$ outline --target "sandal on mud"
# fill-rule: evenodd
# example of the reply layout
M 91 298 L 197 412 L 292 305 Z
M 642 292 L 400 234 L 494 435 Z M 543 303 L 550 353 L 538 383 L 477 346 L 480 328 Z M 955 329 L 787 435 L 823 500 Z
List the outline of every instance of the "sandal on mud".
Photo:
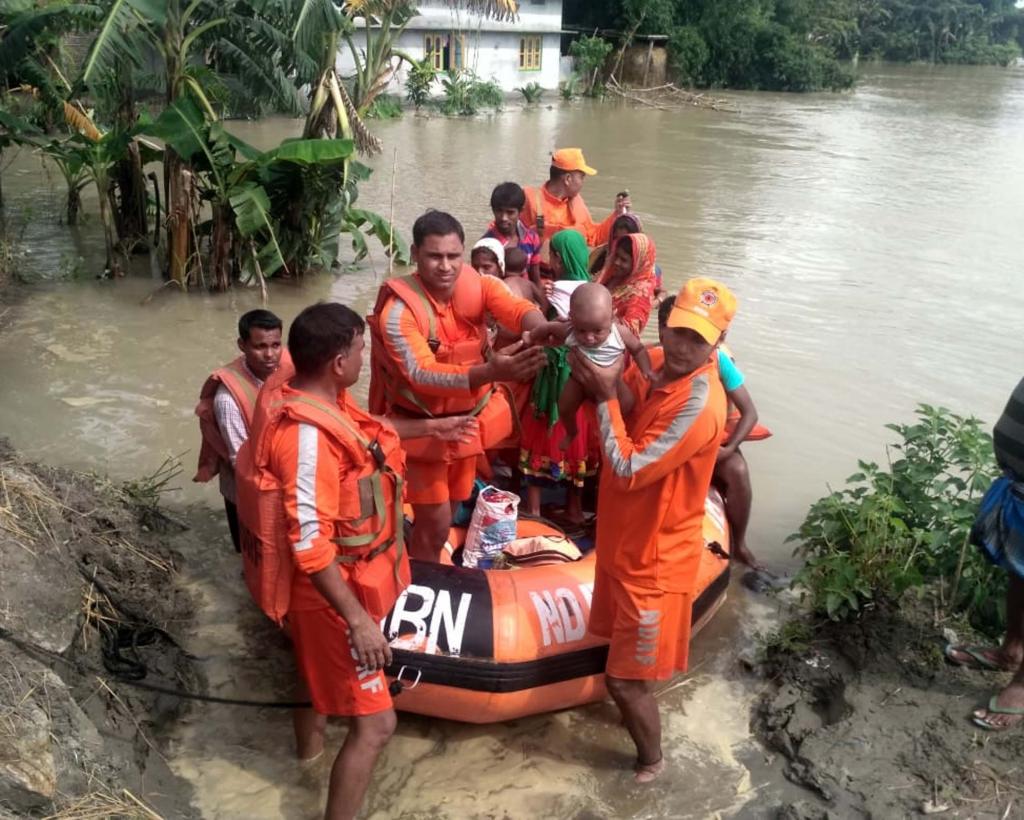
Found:
M 1018 727 L 1024 719 L 1024 708 L 1005 707 L 999 706 L 997 702 L 999 694 L 992 696 L 985 711 L 992 715 L 1003 715 L 1018 716 L 1023 719 L 1008 725 L 999 725 L 991 723 L 987 717 L 983 717 L 977 714 L 977 712 L 972 715 L 973 722 L 979 727 L 992 732 L 1003 732 Z
M 963 645 L 955 645 L 951 643 L 945 647 L 944 653 L 947 660 L 955 666 L 974 670 L 989 671 L 1008 671 L 1005 667 L 987 657 L 985 653 L 995 651 L 992 647 L 974 647 Z M 954 653 L 968 656 L 967 660 L 956 657 Z

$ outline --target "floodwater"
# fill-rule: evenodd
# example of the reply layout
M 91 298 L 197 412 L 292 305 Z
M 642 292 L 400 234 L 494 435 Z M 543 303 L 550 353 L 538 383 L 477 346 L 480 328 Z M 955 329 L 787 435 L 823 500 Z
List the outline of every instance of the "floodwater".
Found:
M 797 528 L 810 502 L 855 470 L 857 458 L 883 459 L 887 422 L 908 419 L 920 401 L 995 420 L 1024 363 L 1024 245 L 1024 71 L 981 68 L 870 67 L 855 92 L 842 95 L 731 94 L 741 112 L 667 111 L 600 105 L 542 107 L 464 121 L 412 117 L 373 125 L 386 146 L 360 204 L 388 214 L 393 173 L 395 221 L 404 231 L 425 207 L 444 207 L 460 217 L 474 237 L 488 220 L 488 192 L 498 181 L 540 182 L 555 145 L 581 145 L 600 174 L 587 182 L 584 197 L 597 216 L 606 214 L 616 192 L 627 187 L 656 244 L 669 290 L 695 273 L 720 277 L 736 291 L 741 305 L 730 339 L 773 440 L 748 447 L 756 493 L 750 547 L 783 571 L 794 565 L 784 538 Z M 215 695 L 272 698 L 287 695 L 287 651 L 249 606 L 219 513 L 216 489 L 187 483 L 198 443 L 192 408 L 203 375 L 232 355 L 235 317 L 260 302 L 257 292 L 186 296 L 159 287 L 143 262 L 139 275 L 115 282 L 79 279 L 22 288 L 0 313 L 0 431 L 30 457 L 127 478 L 153 471 L 167 455 L 185 454 L 179 497 L 206 548 L 187 553 L 186 579 L 203 601 L 189 646 L 200 656 Z M 671 774 L 653 789 L 636 790 L 625 773 L 630 745 L 608 704 L 484 728 L 405 717 L 377 772 L 366 814 L 373 817 L 697 817 L 760 813 L 783 792 L 749 737 L 746 714 L 753 688 L 736 669 L 735 654 L 770 624 L 775 604 L 734 584 L 730 602 L 697 641 L 691 674 L 661 696 Z M 197 806 L 209 818 L 308 817 L 317 813 L 319 771 L 299 773 L 290 759 L 290 722 L 282 711 L 199 706 L 172 740 L 172 765 L 195 785 Z M 57 225 L 61 181 L 24 153 L 3 173 L 9 218 L 23 230 L 27 273 L 44 277 L 101 267 L 97 219 L 72 233 Z M 270 306 L 287 320 L 316 298 L 335 298 L 366 310 L 385 271 L 380 254 L 364 270 L 270 287 Z M 231 124 L 237 135 L 264 147 L 298 131 L 295 120 Z

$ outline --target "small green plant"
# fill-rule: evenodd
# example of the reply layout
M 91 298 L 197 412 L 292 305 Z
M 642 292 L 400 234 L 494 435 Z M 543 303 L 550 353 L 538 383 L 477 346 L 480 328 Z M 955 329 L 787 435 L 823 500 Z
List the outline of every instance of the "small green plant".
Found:
M 444 98 L 440 105 L 440 110 L 445 114 L 451 116 L 471 116 L 477 114 L 481 109 L 488 108 L 499 109 L 504 101 L 504 95 L 500 87 L 493 81 L 482 81 L 473 72 L 464 70 L 453 70 L 446 73 L 442 79 Z
M 600 75 L 605 62 L 612 49 L 612 44 L 606 40 L 595 35 L 580 38 L 572 42 L 569 49 L 570 54 L 576 58 L 576 70 L 582 79 L 583 85 L 582 93 L 585 97 L 602 96 L 604 88 Z
M 543 93 L 543 88 L 538 82 L 532 82 L 516 89 L 523 97 L 527 104 L 533 104 L 538 102 L 542 99 Z
M 802 588 L 812 610 L 836 620 L 853 617 L 866 606 L 876 600 L 897 601 L 906 589 L 937 581 L 942 604 L 949 613 L 964 613 L 978 629 L 997 635 L 1005 625 L 1004 598 L 1005 574 L 993 567 L 969 544 L 970 531 L 980 498 L 998 472 L 989 435 L 978 418 L 959 416 L 945 409 L 920 404 L 915 423 L 887 425 L 901 440 L 889 446 L 887 468 L 872 462 L 858 462 L 861 470 L 848 478 L 846 487 L 814 502 L 799 530 L 789 539 L 801 542 L 795 553 L 807 560 L 794 582 Z
M 577 75 L 573 74 L 568 80 L 562 82 L 559 87 L 559 92 L 562 100 L 568 102 L 578 98 L 578 91 L 579 79 Z
M 381 94 L 375 99 L 366 113 L 367 117 L 375 119 L 396 119 L 401 118 L 403 111 L 401 101 L 399 97 L 392 95 L 385 95 Z
M 420 61 L 412 63 L 408 71 L 405 82 L 406 98 L 418 110 L 429 102 L 431 89 L 438 76 L 437 70 L 434 66 L 432 58 L 428 57 Z

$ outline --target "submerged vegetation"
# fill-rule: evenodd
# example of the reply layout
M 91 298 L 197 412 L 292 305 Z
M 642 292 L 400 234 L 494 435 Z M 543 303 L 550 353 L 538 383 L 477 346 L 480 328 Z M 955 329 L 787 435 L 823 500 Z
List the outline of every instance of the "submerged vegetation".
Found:
M 382 94 L 404 55 L 394 47 L 398 36 L 415 13 L 415 3 L 371 0 L 281 0 L 253 3 L 246 0 L 98 0 L 81 4 L 66 0 L 11 0 L 0 6 L 0 164 L 4 150 L 20 144 L 51 159 L 67 183 L 65 221 L 77 223 L 83 188 L 95 185 L 106 252 L 105 274 L 121 275 L 132 252 L 153 253 L 169 280 L 184 290 L 197 285 L 223 291 L 235 281 L 262 283 L 265 277 L 281 273 L 293 276 L 339 265 L 345 235 L 350 239 L 355 261 L 368 254 L 367 237 L 376 237 L 389 255 L 404 257 L 404 243 L 384 217 L 357 208 L 358 186 L 371 172 L 354 157 L 381 150 L 363 119 L 369 115 L 394 116 L 396 103 Z M 270 109 L 306 117 L 301 136 L 262 153 L 234 136 L 225 122 L 230 116 L 258 116 Z M 475 105 L 494 104 L 494 85 L 459 76 L 468 91 L 454 103 L 461 113 Z M 450 5 L 504 19 L 516 13 L 512 0 L 451 0 Z M 351 52 L 357 70 L 345 79 L 336 72 L 336 56 L 343 46 Z M 161 173 L 143 173 L 145 165 L 160 162 Z M 381 24 L 367 29 L 360 21 L 370 16 Z
M 675 79 L 698 86 L 804 91 L 849 88 L 854 76 L 845 61 L 871 59 L 1007 65 L 1020 55 L 1024 43 L 1024 9 L 1017 8 L 1012 0 L 945 0 L 941 3 L 912 0 L 698 0 L 566 0 L 564 22 L 584 30 L 617 30 L 629 35 L 668 34 L 668 59 Z
M 900 439 L 888 447 L 888 464 L 859 461 L 859 471 L 847 479 L 847 486 L 815 502 L 799 530 L 791 539 L 801 542 L 796 553 L 807 560 L 795 580 L 812 612 L 836 620 L 856 618 L 868 606 L 883 602 L 896 603 L 908 589 L 934 584 L 943 612 L 968 617 L 976 628 L 995 636 L 1005 628 L 1005 573 L 990 565 L 968 539 L 981 496 L 998 473 L 990 436 L 978 418 L 960 416 L 942 408 L 920 405 L 915 423 L 887 425 Z

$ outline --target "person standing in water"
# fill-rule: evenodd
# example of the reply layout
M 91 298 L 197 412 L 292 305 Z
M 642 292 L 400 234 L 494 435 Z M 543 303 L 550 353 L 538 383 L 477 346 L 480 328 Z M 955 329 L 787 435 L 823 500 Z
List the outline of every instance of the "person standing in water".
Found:
M 202 441 L 197 472 L 193 480 L 197 482 L 207 482 L 218 475 L 231 537 L 236 551 L 241 552 L 234 470 L 239 449 L 249 435 L 257 395 L 264 382 L 280 365 L 283 352 L 282 341 L 282 320 L 264 308 L 246 312 L 239 320 L 237 345 L 242 355 L 213 372 L 203 385 L 195 412 L 199 418 Z
M 266 469 L 281 489 L 287 540 L 295 569 L 287 615 L 297 666 L 311 696 L 313 710 L 301 710 L 306 724 L 295 723 L 301 759 L 314 760 L 324 749 L 326 716 L 348 717 L 350 728 L 331 770 L 325 820 L 347 820 L 356 816 L 364 800 L 375 763 L 396 728 L 396 718 L 384 668 L 392 661 L 391 650 L 379 624 L 410 580 L 408 557 L 404 549 L 402 508 L 404 457 L 396 430 L 360 407 L 348 390 L 358 381 L 363 361 L 365 321 L 354 311 L 338 303 L 320 303 L 304 309 L 291 325 L 288 341 L 296 372 L 288 382 L 267 385 L 267 420 L 258 419 L 252 446 L 266 457 Z
M 627 425 L 616 393 L 623 366 L 601 368 L 576 349 L 568 354 L 574 375 L 596 402 L 604 460 L 601 468 L 597 512 L 595 583 L 589 628 L 595 635 L 611 640 L 606 669 L 606 688 L 618 706 L 638 752 L 634 775 L 637 783 L 652 782 L 664 769 L 660 717 L 651 684 L 687 669 L 694 587 L 704 546 L 702 532 L 705 501 L 725 425 L 726 399 L 714 355 L 735 312 L 737 302 L 727 287 L 711 279 L 692 279 L 680 291 L 662 334 L 664 361 L 636 400 Z
M 946 659 L 957 665 L 985 671 L 1010 671 L 1014 673 L 1009 683 L 990 699 L 986 707 L 975 710 L 971 718 L 976 725 L 988 731 L 999 732 L 1019 726 L 1024 720 L 1024 379 L 1016 387 L 994 429 L 993 442 L 997 462 L 1003 473 L 986 492 L 970 538 L 992 563 L 1005 569 L 1008 575 L 1006 610 L 1007 629 L 1003 642 L 998 647 L 950 646 L 946 648 Z

